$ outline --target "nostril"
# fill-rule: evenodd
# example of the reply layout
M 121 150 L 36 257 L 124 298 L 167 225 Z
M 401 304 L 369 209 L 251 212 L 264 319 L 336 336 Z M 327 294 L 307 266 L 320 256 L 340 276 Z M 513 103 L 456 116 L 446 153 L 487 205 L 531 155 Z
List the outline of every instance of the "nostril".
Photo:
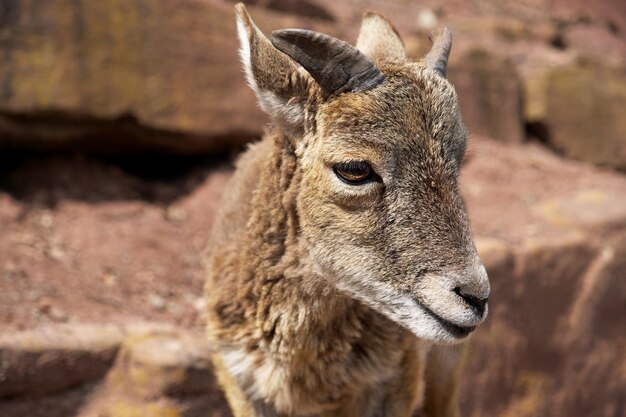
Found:
M 459 287 L 455 287 L 453 291 L 460 297 L 480 316 L 484 316 L 485 307 L 488 301 L 488 298 L 481 299 L 475 296 L 463 293 Z

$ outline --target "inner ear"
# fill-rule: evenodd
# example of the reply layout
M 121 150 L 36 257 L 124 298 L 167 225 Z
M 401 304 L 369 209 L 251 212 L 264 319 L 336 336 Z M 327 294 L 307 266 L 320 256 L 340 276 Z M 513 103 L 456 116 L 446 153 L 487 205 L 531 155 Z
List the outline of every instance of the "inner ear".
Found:
M 404 44 L 397 31 L 386 17 L 376 12 L 369 11 L 364 14 L 361 28 L 356 45 L 357 48 L 366 55 L 370 57 L 377 63 L 384 62 L 404 61 L 406 58 L 406 53 Z
M 303 130 L 305 110 L 309 92 L 309 76 L 304 72 L 299 70 L 289 57 L 275 48 L 268 39 L 254 23 L 243 4 L 239 3 L 235 6 L 238 37 L 240 41 L 240 55 L 248 83 L 255 93 L 260 107 L 289 133 L 299 133 Z

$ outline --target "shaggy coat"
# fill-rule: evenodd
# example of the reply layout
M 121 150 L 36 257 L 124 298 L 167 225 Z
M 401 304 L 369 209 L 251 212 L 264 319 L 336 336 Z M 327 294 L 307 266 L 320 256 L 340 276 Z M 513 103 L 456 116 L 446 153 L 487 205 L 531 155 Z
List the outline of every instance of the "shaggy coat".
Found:
M 245 73 L 263 108 L 273 120 L 263 141 L 252 145 L 240 158 L 213 230 L 206 289 L 209 338 L 215 347 L 214 366 L 236 417 L 268 416 L 409 417 L 418 409 L 428 416 L 454 416 L 458 413 L 454 398 L 461 350 L 457 346 L 443 347 L 432 345 L 455 343 L 464 339 L 484 318 L 489 285 L 473 243 L 457 181 L 467 136 L 460 117 L 455 91 L 436 68 L 406 59 L 403 43 L 389 22 L 377 13 L 366 14 L 357 47 L 373 61 L 385 80 L 363 91 L 334 94 L 279 50 L 258 30 L 241 4 L 236 7 Z M 342 176 L 341 165 L 352 161 L 371 170 L 366 178 L 352 183 Z

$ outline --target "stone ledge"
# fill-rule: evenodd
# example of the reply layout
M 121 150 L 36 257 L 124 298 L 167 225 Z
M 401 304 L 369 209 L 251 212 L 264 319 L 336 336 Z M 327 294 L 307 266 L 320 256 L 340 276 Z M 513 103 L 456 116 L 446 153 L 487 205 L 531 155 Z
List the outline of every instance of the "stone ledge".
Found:
M 154 151 L 190 154 L 227 151 L 259 136 L 268 117 L 257 107 L 253 91 L 246 85 L 239 60 L 233 3 L 224 2 L 161 0 L 130 1 L 111 0 L 104 2 L 44 2 L 36 6 L 16 3 L 4 9 L 1 51 L 3 58 L 0 77 L 0 148 L 40 150 L 79 149 L 104 153 Z M 251 12 L 260 28 L 267 33 L 274 29 L 288 27 L 310 27 L 332 34 L 341 29 L 326 20 L 278 12 L 251 5 Z
M 228 412 L 222 395 L 213 376 L 208 342 L 203 336 L 165 325 L 147 323 L 123 327 L 88 325 L 63 325 L 6 334 L 0 337 L 0 363 L 1 367 L 0 392 L 0 415 L 4 415 L 2 409 L 25 415 L 42 410 L 29 409 L 29 401 L 36 407 L 46 403 L 75 408 L 82 402 L 76 415 L 83 417 L 163 416 L 167 417 L 205 415 L 226 416 Z M 83 395 L 82 401 L 76 399 Z
M 111 366 L 123 339 L 123 331 L 117 326 L 99 326 L 81 325 L 75 326 L 63 325 L 61 326 L 18 332 L 13 332 L 0 335 L 0 398 L 24 395 L 47 395 L 102 378 Z

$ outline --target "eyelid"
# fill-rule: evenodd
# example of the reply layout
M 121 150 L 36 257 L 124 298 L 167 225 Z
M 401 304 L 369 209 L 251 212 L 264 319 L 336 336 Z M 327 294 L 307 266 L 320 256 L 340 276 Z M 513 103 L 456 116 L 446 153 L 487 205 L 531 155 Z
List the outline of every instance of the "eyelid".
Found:
M 333 167 L 343 162 L 352 161 L 359 161 L 368 163 L 374 173 L 381 182 L 385 183 L 393 178 L 393 168 L 394 158 L 384 162 L 376 158 L 375 160 L 371 160 L 365 155 L 359 155 L 355 151 L 356 155 L 346 155 L 342 158 L 336 156 L 325 160 L 324 165 L 334 173 Z
M 333 165 L 332 169 L 335 176 L 337 178 L 342 182 L 348 185 L 353 186 L 363 186 L 372 183 L 379 183 L 383 184 L 384 182 L 382 178 L 376 171 L 368 161 L 356 160 L 351 161 L 344 161 Z M 368 176 L 361 181 L 351 181 L 346 178 L 338 172 L 338 166 L 349 163 L 354 162 L 367 164 L 369 171 Z
M 375 179 L 372 175 L 368 173 L 368 175 L 362 179 L 353 181 L 345 177 L 345 176 L 338 172 L 338 171 L 335 167 L 333 170 L 336 177 L 341 181 L 349 185 L 363 185 L 370 182 L 374 181 Z
M 369 172 L 374 172 L 374 170 L 371 166 L 367 161 L 353 160 L 349 160 L 351 161 L 346 161 L 338 163 L 333 167 L 338 168 L 336 167 L 342 168 L 348 171 L 352 170 L 356 170 L 365 169 Z

